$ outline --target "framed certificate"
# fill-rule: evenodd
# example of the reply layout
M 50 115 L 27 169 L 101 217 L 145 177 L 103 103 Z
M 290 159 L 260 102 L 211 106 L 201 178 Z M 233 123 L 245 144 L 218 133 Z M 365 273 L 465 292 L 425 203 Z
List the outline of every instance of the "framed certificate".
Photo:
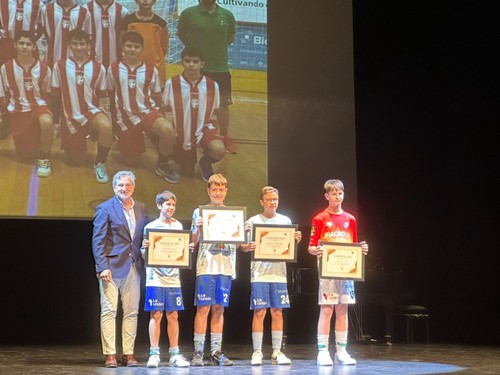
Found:
M 191 234 L 189 230 L 177 230 L 150 228 L 146 228 L 146 237 L 149 241 L 149 245 L 146 256 L 146 266 L 152 267 L 183 268 L 191 268 L 191 254 L 189 248 Z
M 297 262 L 297 244 L 294 238 L 295 231 L 298 229 L 298 225 L 278 225 L 254 224 L 253 229 L 253 240 L 256 244 L 256 248 L 254 252 L 252 252 L 252 260 L 257 261 L 276 261 Z
M 350 279 L 357 281 L 364 281 L 365 269 L 364 256 L 362 249 L 361 244 L 357 243 L 348 243 L 326 242 L 319 241 L 319 245 L 324 247 L 324 252 L 320 258 L 319 273 L 320 278 Z
M 202 235 L 202 241 L 209 243 L 242 243 L 246 242 L 244 227 L 244 223 L 246 219 L 246 207 L 226 206 L 199 206 L 200 214 L 203 220 Z

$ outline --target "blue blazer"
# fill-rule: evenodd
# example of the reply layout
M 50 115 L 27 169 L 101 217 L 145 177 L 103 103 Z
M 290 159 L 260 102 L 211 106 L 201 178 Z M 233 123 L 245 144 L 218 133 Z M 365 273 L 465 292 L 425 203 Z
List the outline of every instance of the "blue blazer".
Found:
M 121 279 L 126 278 L 134 261 L 135 265 L 140 270 L 143 266 L 140 250 L 143 237 L 143 229 L 147 221 L 147 212 L 143 203 L 135 201 L 134 208 L 136 223 L 135 232 L 132 239 L 122 206 L 117 196 L 115 196 L 97 206 L 94 216 L 93 225 L 93 229 L 92 248 L 95 261 L 96 271 L 98 274 L 107 269 L 111 270 L 113 278 Z

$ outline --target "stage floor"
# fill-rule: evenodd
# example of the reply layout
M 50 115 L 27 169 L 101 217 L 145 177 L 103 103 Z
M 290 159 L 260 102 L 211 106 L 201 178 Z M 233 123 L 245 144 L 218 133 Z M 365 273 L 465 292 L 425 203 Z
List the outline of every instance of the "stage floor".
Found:
M 70 374 L 74 375 L 105 374 L 248 374 L 256 375 L 317 374 L 383 375 L 390 374 L 406 375 L 427 374 L 500 374 L 500 348 L 496 347 L 425 344 L 408 345 L 404 344 L 394 344 L 390 346 L 383 344 L 349 344 L 349 352 L 359 363 L 354 366 L 339 366 L 321 367 L 316 365 L 316 351 L 314 345 L 289 345 L 283 350 L 292 360 L 292 366 L 274 366 L 269 363 L 270 347 L 264 347 L 265 362 L 263 366 L 253 367 L 248 363 L 252 350 L 248 345 L 225 345 L 224 349 L 228 356 L 236 362 L 233 367 L 193 367 L 184 369 L 170 368 L 165 360 L 158 369 L 149 369 L 145 367 L 148 348 L 144 346 L 137 346 L 136 356 L 140 363 L 140 367 L 108 369 L 102 367 L 103 359 L 98 346 L 44 346 L 0 347 L 0 374 L 12 375 L 17 374 Z M 190 354 L 187 346 L 181 346 L 189 360 Z

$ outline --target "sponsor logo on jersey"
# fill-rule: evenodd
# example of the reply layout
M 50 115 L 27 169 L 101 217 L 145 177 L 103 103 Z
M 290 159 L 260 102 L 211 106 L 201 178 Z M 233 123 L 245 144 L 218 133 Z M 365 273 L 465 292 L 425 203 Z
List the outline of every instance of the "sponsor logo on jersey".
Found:
M 210 301 L 211 299 L 212 298 L 206 295 L 207 294 L 199 293 L 201 294 L 197 294 L 197 300 L 200 301 Z

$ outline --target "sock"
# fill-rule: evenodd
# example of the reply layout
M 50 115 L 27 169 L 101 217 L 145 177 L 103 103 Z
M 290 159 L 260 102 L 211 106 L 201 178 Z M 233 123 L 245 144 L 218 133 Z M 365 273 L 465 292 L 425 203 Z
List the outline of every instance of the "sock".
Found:
M 252 337 L 253 349 L 254 351 L 258 350 L 262 350 L 263 334 L 263 332 L 252 332 Z
M 277 331 L 273 330 L 271 331 L 272 343 L 273 355 L 277 355 L 278 352 L 280 352 L 282 344 L 283 332 L 284 331 Z
M 203 353 L 204 351 L 205 338 L 205 334 L 202 334 L 194 333 L 194 351 L 197 352 Z
M 111 148 L 106 148 L 98 144 L 97 147 L 97 152 L 95 160 L 95 164 L 97 165 L 99 163 L 105 163 L 105 162 L 107 159 L 110 149 Z
M 320 351 L 324 350 L 328 350 L 329 342 L 329 335 L 319 334 L 317 335 L 318 345 L 318 350 Z
M 336 349 L 338 351 L 345 350 L 347 345 L 347 341 L 348 331 L 337 331 L 336 329 L 335 333 Z
M 221 351 L 222 339 L 222 333 L 215 333 L 211 332 L 210 337 L 211 335 L 211 354 L 218 351 L 220 352 Z
M 158 159 L 157 164 L 164 164 L 168 163 L 169 159 L 169 156 L 167 155 L 163 155 L 159 153 L 158 154 Z
M 172 357 L 176 355 L 180 354 L 179 346 L 173 346 L 175 347 L 170 347 L 169 349 L 169 353 L 170 357 Z
M 150 347 L 150 353 L 148 354 L 153 355 L 158 355 L 159 357 L 160 353 L 160 348 L 158 347 Z

